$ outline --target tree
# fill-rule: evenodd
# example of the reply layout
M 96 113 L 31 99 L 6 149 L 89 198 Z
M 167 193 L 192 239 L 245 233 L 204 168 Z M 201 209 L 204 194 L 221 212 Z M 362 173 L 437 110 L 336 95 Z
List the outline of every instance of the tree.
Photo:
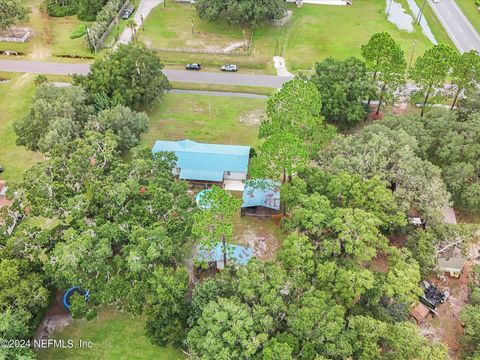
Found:
M 93 109 L 86 104 L 86 93 L 79 87 L 74 86 L 64 87 L 57 87 L 44 82 L 37 89 L 35 94 L 30 112 L 25 118 L 14 121 L 14 129 L 17 136 L 16 145 L 24 145 L 29 150 L 46 152 L 59 144 L 67 144 L 84 133 L 83 128 L 88 119 L 93 113 Z
M 220 241 L 222 244 L 223 256 L 224 264 L 227 265 L 227 257 L 229 250 L 229 245 L 233 236 L 233 218 L 240 208 L 241 200 L 233 197 L 224 190 L 217 186 L 213 186 L 210 191 L 206 192 L 200 201 L 205 205 L 203 209 L 194 215 L 194 224 L 192 233 L 199 238 L 203 247 L 208 250 L 212 250 Z
M 294 174 L 304 166 L 305 166 L 308 160 L 308 152 L 305 143 L 294 134 L 286 131 L 276 133 L 268 138 L 259 148 L 259 152 L 253 160 L 251 166 L 251 172 L 253 177 L 260 178 L 266 178 L 281 179 L 282 184 L 289 182 Z
M 22 4 L 20 0 L 0 0 L 0 30 L 7 30 L 17 23 L 17 22 L 26 20 L 30 11 L 29 9 Z
M 480 356 L 480 345 L 478 341 L 478 337 L 480 336 L 480 307 L 478 306 L 467 305 L 462 311 L 461 318 L 464 324 L 464 335 L 462 339 L 463 350 L 462 353 L 464 359 L 469 360 L 477 360 Z
M 166 346 L 168 343 L 179 347 L 186 335 L 186 323 L 188 311 L 185 296 L 188 289 L 189 276 L 187 271 L 183 268 L 172 269 L 172 268 L 157 267 L 154 272 L 153 276 L 149 279 L 149 284 L 151 288 L 147 296 L 146 327 L 147 335 L 152 339 L 154 343 L 160 346 Z
M 116 51 L 112 51 L 106 56 L 96 60 L 90 69 L 90 73 L 85 76 L 74 76 L 74 83 L 83 86 L 89 97 L 89 101 L 98 109 L 103 109 L 120 104 L 135 109 L 149 107 L 171 86 L 168 80 L 162 72 L 164 66 L 153 50 L 150 50 L 140 43 L 125 45 L 120 45 Z
M 148 130 L 149 122 L 148 116 L 144 113 L 135 112 L 121 105 L 118 105 L 113 108 L 101 111 L 97 116 L 89 121 L 87 125 L 87 129 L 104 133 L 108 130 L 112 130 L 114 134 L 118 136 L 118 147 L 119 151 L 125 153 L 135 146 L 139 144 L 140 135 Z
M 106 1 L 100 0 L 79 0 L 78 3 L 78 10 L 77 15 L 80 20 L 87 21 L 95 21 L 97 13 L 101 10 L 105 2 Z
M 406 65 L 404 53 L 399 44 L 393 39 L 389 33 L 385 32 L 373 34 L 369 42 L 361 47 L 361 53 L 365 60 L 369 71 L 373 73 L 373 80 L 378 83 L 380 90 L 379 102 L 376 113 L 379 114 L 382 102 L 386 96 L 391 94 L 391 91 L 396 89 L 401 83 L 405 81 L 405 75 Z M 370 98 L 368 103 L 370 105 Z
M 258 350 L 264 342 L 268 339 L 268 335 L 258 330 L 258 324 L 262 320 L 257 317 L 254 318 L 250 308 L 235 298 L 229 299 L 221 298 L 216 301 L 212 301 L 208 303 L 197 323 L 190 331 L 187 338 L 187 343 L 191 355 L 196 358 L 203 358 L 225 360 L 238 360 L 252 357 Z
M 335 138 L 328 150 L 321 154 L 319 158 L 319 164 L 325 170 L 335 173 L 346 172 L 358 174 L 362 179 L 370 179 L 376 176 L 388 183 L 398 205 L 398 209 L 404 213 L 413 208 L 419 210 L 424 218 L 438 222 L 443 221 L 442 210 L 449 202 L 450 197 L 442 180 L 440 169 L 428 161 L 422 159 L 416 154 L 418 147 L 416 139 L 408 135 L 404 130 L 392 130 L 380 124 L 375 124 L 367 127 L 360 133 L 353 135 Z
M 368 113 L 368 109 L 364 102 L 375 93 L 375 86 L 365 64 L 361 61 L 353 57 L 342 61 L 328 58 L 322 62 L 315 64 L 315 74 L 311 77 L 311 81 L 315 84 L 319 91 L 322 102 L 321 114 L 326 118 L 326 120 L 333 123 L 343 130 L 354 126 L 359 122 L 365 119 Z
M 423 117 L 430 97 L 437 88 L 443 86 L 457 58 L 455 51 L 448 46 L 443 44 L 439 44 L 426 51 L 422 56 L 417 59 L 413 68 L 411 69 L 410 76 L 417 84 L 421 86 L 421 92 L 423 99 L 421 114 L 420 116 Z
M 261 1 L 247 0 L 243 0 L 232 2 L 228 2 L 220 0 L 200 0 L 195 3 L 197 13 L 201 19 L 214 22 L 224 21 L 231 25 L 237 27 L 246 26 L 256 27 L 262 24 L 267 23 L 284 16 L 286 9 L 285 1 L 279 0 L 265 0 Z
M 453 65 L 452 78 L 452 83 L 457 86 L 457 91 L 454 98 L 451 108 L 453 110 L 456 104 L 459 94 L 467 89 L 470 89 L 476 85 L 480 79 L 480 56 L 476 50 L 472 50 L 459 55 Z

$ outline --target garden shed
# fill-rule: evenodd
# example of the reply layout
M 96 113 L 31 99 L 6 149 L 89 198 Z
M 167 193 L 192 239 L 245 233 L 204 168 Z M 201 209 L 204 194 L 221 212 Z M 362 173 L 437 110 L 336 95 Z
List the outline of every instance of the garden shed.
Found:
M 460 257 L 453 257 L 449 258 L 439 258 L 438 261 L 438 266 L 440 271 L 445 272 L 450 274 L 450 276 L 458 278 L 460 275 L 465 265 L 466 261 L 466 260 Z
M 209 250 L 204 248 L 200 248 L 196 258 L 198 261 L 205 262 L 219 270 L 223 269 L 225 267 L 224 258 L 224 250 L 223 245 L 219 241 L 213 249 Z M 253 257 L 253 249 L 251 248 L 238 245 L 231 244 L 227 244 L 227 264 L 230 262 L 236 265 L 243 265 L 247 264 L 249 260 Z
M 271 218 L 273 214 L 278 214 L 280 210 L 280 184 L 268 179 L 255 179 L 246 181 L 243 193 L 243 202 L 241 208 L 241 212 L 242 216 L 253 216 L 263 218 Z

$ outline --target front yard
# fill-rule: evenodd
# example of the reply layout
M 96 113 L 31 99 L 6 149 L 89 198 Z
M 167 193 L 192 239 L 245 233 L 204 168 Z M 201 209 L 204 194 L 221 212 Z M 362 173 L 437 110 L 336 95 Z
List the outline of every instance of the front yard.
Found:
M 54 336 L 55 339 L 73 340 L 77 344 L 79 340 L 92 342 L 92 349 L 80 348 L 69 349 L 51 348 L 37 352 L 38 360 L 60 360 L 69 359 L 74 360 L 78 359 L 101 360 L 169 360 L 186 359 L 181 351 L 171 348 L 162 348 L 153 345 L 145 335 L 143 317 L 134 317 L 128 314 L 117 311 L 111 308 L 101 308 L 98 313 L 98 318 L 92 321 L 80 320 L 73 320 L 73 323 Z
M 432 45 L 417 25 L 412 33 L 401 31 L 393 24 L 387 21 L 385 13 L 386 1 L 382 0 L 354 1 L 353 6 L 304 5 L 301 9 L 289 4 L 289 9 L 293 11 L 292 19 L 283 27 L 271 25 L 256 28 L 253 32 L 252 47 L 248 55 L 226 55 L 165 51 L 160 51 L 160 57 L 168 63 L 179 64 L 198 60 L 206 65 L 216 65 L 234 62 L 244 68 L 259 69 L 273 74 L 273 56 L 280 55 L 286 58 L 288 67 L 294 71 L 310 69 L 314 63 L 330 56 L 341 59 L 351 56 L 360 56 L 360 48 L 375 32 L 388 31 L 400 43 L 405 52 L 407 61 L 411 53 L 413 40 L 417 41 L 415 57 L 419 56 Z M 151 47 L 188 48 L 211 50 L 218 50 L 241 44 L 243 40 L 242 29 L 231 27 L 223 23 L 209 23 L 199 20 L 192 5 L 167 2 L 167 8 L 158 6 L 145 21 L 145 31 L 139 29 L 139 37 Z M 436 23 L 431 25 L 435 35 L 440 42 L 448 41 Z M 192 34 L 192 19 L 194 24 L 194 34 Z M 248 29 L 245 38 L 250 38 Z

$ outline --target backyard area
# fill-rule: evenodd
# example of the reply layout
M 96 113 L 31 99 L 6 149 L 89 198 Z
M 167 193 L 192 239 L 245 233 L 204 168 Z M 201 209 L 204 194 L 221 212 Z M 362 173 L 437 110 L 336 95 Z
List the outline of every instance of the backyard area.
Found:
M 18 75 L 14 75 L 0 74 L 0 78 L 6 79 L 0 83 L 0 163 L 5 169 L 0 178 L 8 181 L 20 180 L 24 171 L 42 158 L 41 154 L 25 150 L 25 148 L 17 146 L 15 142 L 16 136 L 13 129 L 13 120 L 26 116 L 29 111 L 31 103 L 31 99 L 34 95 L 35 89 L 33 82 L 35 76 L 30 74 Z
M 171 93 L 166 95 L 149 113 L 150 121 L 150 131 L 142 136 L 142 143 L 147 146 L 152 146 L 155 141 L 160 139 L 169 140 L 177 140 L 187 138 L 197 141 L 230 144 L 237 144 L 254 146 L 258 144 L 257 134 L 259 122 L 264 115 L 265 99 L 255 99 L 184 94 L 175 94 Z
M 79 340 L 92 342 L 93 346 L 91 349 L 79 348 L 70 349 L 52 348 L 42 350 L 37 353 L 39 360 L 88 359 L 95 360 L 148 360 L 152 359 L 163 360 L 176 360 L 185 358 L 181 352 L 175 349 L 169 348 L 161 348 L 153 345 L 145 335 L 144 326 L 144 319 L 141 317 L 134 317 L 128 314 L 119 312 L 111 308 L 103 308 L 99 310 L 97 319 L 91 321 L 81 320 L 73 320 L 72 324 L 65 328 L 53 337 L 56 339 L 72 339 L 76 344 Z
M 393 24 L 387 21 L 385 11 L 387 0 L 355 1 L 353 6 L 304 5 L 301 9 L 289 4 L 289 9 L 293 11 L 292 18 L 285 26 L 269 25 L 254 29 L 252 47 L 248 55 L 219 55 L 165 51 L 160 52 L 161 59 L 169 63 L 185 63 L 191 61 L 199 61 L 207 65 L 218 65 L 222 63 L 234 62 L 244 67 L 273 72 L 273 55 L 281 55 L 285 57 L 289 68 L 295 71 L 305 69 L 310 69 L 315 62 L 330 56 L 341 59 L 351 56 L 360 56 L 360 45 L 367 42 L 371 35 L 380 31 L 388 31 L 401 44 L 406 54 L 406 58 L 410 56 L 413 40 L 417 42 L 414 58 L 420 55 L 432 45 L 417 25 L 412 33 L 400 30 Z M 211 50 L 227 49 L 236 44 L 240 46 L 243 40 L 242 29 L 231 27 L 223 23 L 209 23 L 199 20 L 192 5 L 169 3 L 166 8 L 158 6 L 145 21 L 145 31 L 139 30 L 139 37 L 151 47 L 188 48 Z M 436 19 L 428 13 L 427 19 L 432 22 L 432 31 L 439 42 L 450 41 Z M 406 0 L 401 0 L 401 5 L 410 12 Z M 192 35 L 192 18 L 195 32 Z M 250 38 L 248 29 L 245 38 Z

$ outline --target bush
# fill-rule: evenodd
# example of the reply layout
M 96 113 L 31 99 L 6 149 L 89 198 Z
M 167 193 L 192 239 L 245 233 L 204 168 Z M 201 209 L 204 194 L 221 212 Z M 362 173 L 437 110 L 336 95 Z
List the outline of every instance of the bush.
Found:
M 57 3 L 53 0 L 46 0 L 46 8 L 49 15 L 49 16 L 56 17 L 62 17 L 75 15 L 77 12 L 77 5 L 76 1 L 66 1 L 64 6 L 61 5 Z
M 83 24 L 78 25 L 72 32 L 70 36 L 71 39 L 74 39 L 82 37 L 86 34 L 86 28 L 85 24 L 81 23 Z
M 78 3 L 78 17 L 80 20 L 87 21 L 95 21 L 98 13 L 102 8 L 103 6 L 106 1 L 102 0 L 79 0 Z
M 105 32 L 109 25 L 113 20 L 121 8 L 125 1 L 126 0 L 109 0 L 102 9 L 97 14 L 95 23 L 90 27 L 90 38 L 91 39 L 87 39 L 87 44 L 89 40 L 95 45 L 96 45 L 101 37 Z

